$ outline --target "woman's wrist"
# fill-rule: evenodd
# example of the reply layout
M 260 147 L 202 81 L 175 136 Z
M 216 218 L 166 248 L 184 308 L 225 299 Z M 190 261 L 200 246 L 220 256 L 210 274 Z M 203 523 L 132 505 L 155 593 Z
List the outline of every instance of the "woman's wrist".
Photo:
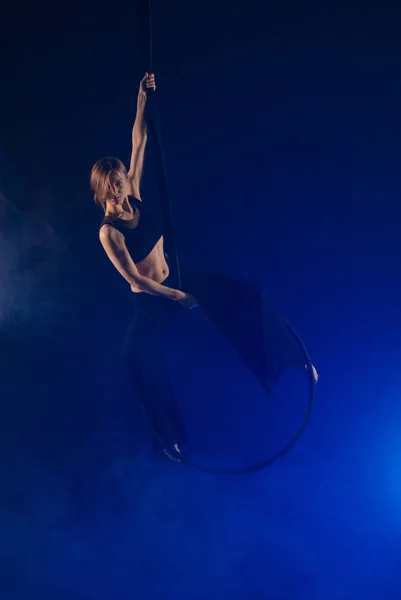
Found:
M 174 290 L 174 300 L 177 301 L 183 300 L 186 296 L 187 295 L 183 292 L 179 290 Z
M 142 105 L 146 103 L 147 99 L 147 93 L 141 90 L 139 90 L 137 98 L 139 106 L 140 105 Z

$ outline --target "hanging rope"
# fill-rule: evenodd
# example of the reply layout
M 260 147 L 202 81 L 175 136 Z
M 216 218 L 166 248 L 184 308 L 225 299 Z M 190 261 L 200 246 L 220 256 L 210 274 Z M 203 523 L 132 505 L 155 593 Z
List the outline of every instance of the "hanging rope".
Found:
M 295 341 L 303 358 L 303 362 L 307 368 L 308 388 L 308 403 L 305 415 L 299 428 L 291 440 L 277 453 L 265 460 L 245 468 L 222 468 L 204 467 L 193 462 L 182 452 L 169 456 L 174 460 L 178 460 L 199 470 L 207 473 L 216 474 L 238 475 L 258 471 L 270 466 L 290 451 L 306 429 L 313 407 L 315 395 L 315 383 L 311 359 L 307 350 L 301 339 L 292 326 L 286 320 L 281 317 L 284 326 Z M 148 123 L 156 148 L 155 154 L 158 162 L 162 195 L 162 210 L 165 228 L 165 236 L 169 251 L 171 265 L 178 289 L 182 289 L 180 268 L 175 241 L 171 204 L 168 189 L 167 178 L 160 125 L 156 102 L 155 94 L 150 92 L 148 96 Z M 145 35 L 147 71 L 153 74 L 153 42 L 152 19 L 152 7 L 151 0 L 145 0 L 146 6 L 146 20 Z M 264 342 L 271 343 L 271 339 Z

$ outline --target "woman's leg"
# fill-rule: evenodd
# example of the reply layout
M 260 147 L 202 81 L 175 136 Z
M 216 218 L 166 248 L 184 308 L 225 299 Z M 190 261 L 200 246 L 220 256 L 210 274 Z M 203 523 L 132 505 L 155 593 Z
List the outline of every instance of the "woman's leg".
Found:
M 141 294 L 141 299 L 135 299 L 134 306 L 134 315 L 128 330 L 124 344 L 123 353 L 124 365 L 130 380 L 139 397 L 142 409 L 155 435 L 163 446 L 173 447 L 175 443 L 181 445 L 186 442 L 187 434 L 173 393 L 172 386 L 165 367 L 163 357 L 163 335 L 166 324 L 178 310 L 171 300 L 162 299 L 152 296 Z

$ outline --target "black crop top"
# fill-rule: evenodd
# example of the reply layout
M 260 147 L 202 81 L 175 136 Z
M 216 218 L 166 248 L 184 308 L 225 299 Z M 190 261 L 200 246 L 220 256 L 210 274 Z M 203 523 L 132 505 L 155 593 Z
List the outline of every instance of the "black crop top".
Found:
M 99 229 L 105 224 L 111 225 L 124 235 L 126 246 L 134 262 L 139 263 L 147 257 L 160 239 L 163 234 L 160 222 L 143 202 L 133 197 L 128 197 L 130 204 L 137 209 L 139 209 L 139 219 L 137 223 L 136 215 L 132 220 L 128 221 L 119 218 L 115 219 L 105 216 L 100 225 Z

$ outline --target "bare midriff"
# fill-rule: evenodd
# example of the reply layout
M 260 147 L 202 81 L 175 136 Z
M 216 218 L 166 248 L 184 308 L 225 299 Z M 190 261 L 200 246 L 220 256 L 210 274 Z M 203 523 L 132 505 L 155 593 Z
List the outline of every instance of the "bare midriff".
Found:
M 164 255 L 164 238 L 162 236 L 152 250 L 144 260 L 136 264 L 138 271 L 141 275 L 150 279 L 160 284 L 168 278 L 169 274 L 169 268 Z M 142 291 L 134 286 L 131 286 L 131 290 L 135 293 L 139 293 Z

